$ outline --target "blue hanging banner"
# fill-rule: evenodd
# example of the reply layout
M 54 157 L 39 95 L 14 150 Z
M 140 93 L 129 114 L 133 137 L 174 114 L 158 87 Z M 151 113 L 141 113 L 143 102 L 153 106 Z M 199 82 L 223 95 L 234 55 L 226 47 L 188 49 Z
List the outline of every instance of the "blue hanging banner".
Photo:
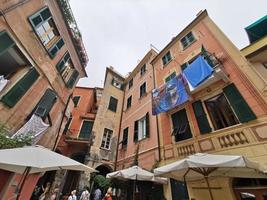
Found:
M 153 90 L 152 93 L 152 115 L 156 115 L 162 112 L 166 112 L 171 109 L 175 108 L 177 106 L 182 104 L 188 100 L 189 98 L 184 85 L 183 81 L 182 76 L 176 76 L 176 77 L 172 79 L 165 84 L 159 88 Z

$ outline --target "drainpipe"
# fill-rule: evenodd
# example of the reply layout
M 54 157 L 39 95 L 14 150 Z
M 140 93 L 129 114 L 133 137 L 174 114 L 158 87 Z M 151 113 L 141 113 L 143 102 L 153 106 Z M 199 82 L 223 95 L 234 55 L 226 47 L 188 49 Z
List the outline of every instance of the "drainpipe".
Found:
M 158 144 L 158 148 L 159 162 L 161 161 L 161 156 L 160 145 L 160 141 L 159 128 L 159 124 L 158 126 L 159 122 L 158 115 L 156 115 L 156 121 L 157 135 Z M 156 88 L 155 73 L 154 65 L 152 63 L 153 75 L 153 84 L 154 88 Z
M 117 141 L 116 154 L 115 158 L 114 171 L 116 171 L 117 167 L 118 153 L 120 143 L 119 139 L 120 141 L 121 129 L 121 124 L 123 112 L 124 104 L 125 93 L 125 89 L 124 88 L 123 93 L 122 107 L 121 114 L 119 128 L 118 140 Z
M 58 140 L 60 136 L 61 127 L 64 120 L 65 114 L 69 104 L 70 99 L 71 99 L 73 94 L 70 94 L 68 98 L 65 106 L 63 111 L 63 115 L 61 119 L 57 134 L 55 142 L 52 149 L 54 152 L 56 149 Z

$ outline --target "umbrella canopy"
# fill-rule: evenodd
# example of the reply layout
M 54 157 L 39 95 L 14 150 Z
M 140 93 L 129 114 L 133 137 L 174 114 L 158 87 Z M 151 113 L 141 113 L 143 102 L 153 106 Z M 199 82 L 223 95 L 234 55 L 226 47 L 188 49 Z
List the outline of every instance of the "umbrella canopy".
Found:
M 178 180 L 184 180 L 185 176 L 187 180 L 194 180 L 201 179 L 205 176 L 212 177 L 244 177 L 263 178 L 267 178 L 267 175 L 263 173 L 265 171 L 257 162 L 253 162 L 242 156 L 221 155 L 217 155 L 198 153 L 181 160 L 177 161 L 173 163 L 157 168 L 154 171 L 155 175 L 174 178 Z
M 21 174 L 25 172 L 26 168 L 30 168 L 29 173 L 35 173 L 47 171 L 58 170 L 62 169 L 71 170 L 92 172 L 97 171 L 85 165 L 67 157 L 59 154 L 55 152 L 41 146 L 29 146 L 27 147 L 17 148 L 0 150 L 0 168 L 5 170 L 10 171 Z
M 107 179 L 108 178 L 115 178 L 125 180 L 134 180 L 145 181 L 149 181 L 161 183 L 167 183 L 167 179 L 165 178 L 155 177 L 154 174 L 141 168 L 138 166 L 132 166 L 132 167 L 125 169 L 106 174 Z

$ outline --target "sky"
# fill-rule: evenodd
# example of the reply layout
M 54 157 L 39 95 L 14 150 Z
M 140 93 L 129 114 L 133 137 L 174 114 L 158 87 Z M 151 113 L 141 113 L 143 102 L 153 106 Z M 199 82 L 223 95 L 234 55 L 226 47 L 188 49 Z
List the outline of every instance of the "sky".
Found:
M 111 66 L 118 72 L 125 76 L 136 67 L 138 63 L 150 49 L 152 45 L 160 51 L 180 32 L 194 19 L 199 11 L 206 9 L 211 18 L 235 45 L 240 49 L 248 45 L 248 39 L 244 28 L 267 14 L 267 0 L 165 0 L 70 0 L 70 4 L 79 28 L 82 34 L 83 41 L 89 58 L 89 62 L 86 68 L 88 78 L 82 78 L 78 83 L 79 86 L 90 87 L 103 87 L 106 67 Z

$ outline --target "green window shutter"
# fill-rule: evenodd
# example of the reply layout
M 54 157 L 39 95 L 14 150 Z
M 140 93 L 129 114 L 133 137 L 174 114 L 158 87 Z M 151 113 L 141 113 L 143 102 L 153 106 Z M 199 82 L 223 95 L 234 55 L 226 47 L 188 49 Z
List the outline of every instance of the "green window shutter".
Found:
M 79 138 L 82 138 L 89 139 L 89 137 L 90 137 L 93 126 L 93 122 L 91 121 L 83 121 L 83 123 L 80 131 Z
M 57 41 L 57 43 L 52 46 L 48 51 L 51 58 L 54 58 L 55 57 L 57 53 L 61 48 L 64 44 L 64 41 L 61 37 L 61 39 Z
M 135 121 L 134 126 L 134 138 L 133 139 L 135 143 L 138 142 L 138 121 Z
M 200 130 L 201 135 L 202 134 L 211 132 L 211 128 L 210 126 L 202 105 L 202 102 L 201 101 L 197 101 L 192 104 L 195 115 L 197 120 L 198 126 Z
M 79 72 L 75 69 L 72 74 L 70 78 L 67 82 L 66 85 L 68 88 L 72 88 L 74 85 L 79 75 Z
M 63 71 L 65 67 L 65 63 L 68 62 L 69 58 L 70 60 L 70 54 L 67 52 L 58 63 L 57 62 L 56 68 L 59 73 L 63 73 L 61 72 Z
M 40 12 L 40 14 L 43 20 L 44 21 L 48 20 L 51 16 L 51 13 L 49 9 L 47 8 L 44 9 L 44 10 Z
M 2 98 L 1 101 L 10 107 L 14 107 L 16 103 L 20 100 L 33 84 L 38 78 L 39 76 L 39 74 L 35 68 L 31 68 L 26 75 L 19 80 Z
M 256 116 L 242 96 L 234 84 L 230 84 L 223 89 L 223 91 L 235 112 L 240 122 L 242 123 L 250 121 L 256 119 Z
M 108 109 L 114 112 L 116 112 L 118 101 L 117 99 L 111 96 L 110 99 Z
M 147 112 L 145 118 L 146 116 L 146 138 L 149 138 L 150 136 L 150 125 L 149 116 L 149 112 Z
M 0 55 L 1 55 L 6 52 L 9 48 L 15 45 L 14 41 L 11 38 L 8 34 L 7 32 L 0 32 Z
M 77 107 L 79 100 L 80 100 L 80 96 L 74 96 L 73 99 L 74 107 Z
M 42 97 L 36 106 L 34 113 L 40 117 L 42 117 L 44 119 L 46 118 L 56 101 L 57 97 L 56 93 L 52 89 L 48 88 L 50 89 L 47 89 Z
M 128 142 L 128 127 L 124 129 L 123 132 L 122 148 L 125 148 L 127 146 Z
M 46 21 L 51 17 L 51 13 L 48 7 L 44 8 L 35 13 L 29 17 L 29 20 L 31 24 L 34 28 L 38 26 Z

